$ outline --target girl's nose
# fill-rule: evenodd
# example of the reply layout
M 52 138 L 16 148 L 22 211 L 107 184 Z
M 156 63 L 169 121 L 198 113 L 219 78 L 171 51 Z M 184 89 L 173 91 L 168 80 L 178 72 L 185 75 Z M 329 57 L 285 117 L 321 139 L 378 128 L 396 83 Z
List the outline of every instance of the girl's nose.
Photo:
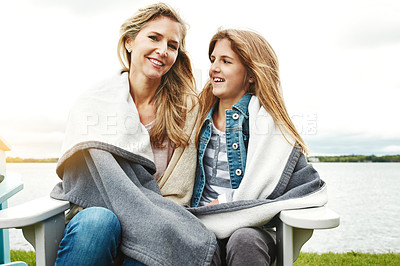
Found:
M 217 62 L 213 62 L 210 67 L 210 71 L 215 72 L 219 72 L 220 70 L 220 68 Z

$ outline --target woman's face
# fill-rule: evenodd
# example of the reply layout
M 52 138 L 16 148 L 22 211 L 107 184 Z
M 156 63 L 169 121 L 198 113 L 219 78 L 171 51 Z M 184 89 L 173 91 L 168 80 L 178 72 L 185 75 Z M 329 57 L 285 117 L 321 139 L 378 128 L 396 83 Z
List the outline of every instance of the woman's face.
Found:
M 179 23 L 167 17 L 161 16 L 147 23 L 138 33 L 134 40 L 130 38 L 126 41 L 126 48 L 131 51 L 131 61 L 130 70 L 135 77 L 142 76 L 151 80 L 160 80 L 162 76 L 168 72 L 175 62 L 178 54 L 178 50 L 180 43 L 181 36 L 180 25 Z
M 228 102 L 232 105 L 239 101 L 241 97 L 245 94 L 249 86 L 249 84 L 246 78 L 246 69 L 240 60 L 239 56 L 232 50 L 230 40 L 225 38 L 217 41 L 210 57 L 211 65 L 209 73 L 213 87 L 213 94 L 221 100 Z

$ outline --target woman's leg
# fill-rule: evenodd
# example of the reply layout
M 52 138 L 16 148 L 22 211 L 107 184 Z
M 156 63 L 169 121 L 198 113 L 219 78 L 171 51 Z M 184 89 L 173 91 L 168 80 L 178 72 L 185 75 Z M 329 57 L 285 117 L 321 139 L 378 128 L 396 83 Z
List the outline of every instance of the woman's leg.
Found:
M 227 265 L 271 265 L 274 260 L 276 255 L 275 232 L 270 231 L 266 231 L 260 228 L 240 228 L 231 235 L 226 245 L 226 259 Z
M 106 208 L 96 207 L 90 207 L 76 214 L 67 225 L 65 229 L 63 238 L 60 243 L 59 250 L 57 256 L 56 265 L 110 265 L 116 256 L 121 234 L 121 226 L 115 214 Z

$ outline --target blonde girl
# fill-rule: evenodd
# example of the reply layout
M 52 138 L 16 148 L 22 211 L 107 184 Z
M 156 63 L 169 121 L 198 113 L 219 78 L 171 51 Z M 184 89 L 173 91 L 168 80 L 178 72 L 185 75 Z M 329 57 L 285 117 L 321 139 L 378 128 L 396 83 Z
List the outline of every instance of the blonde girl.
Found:
M 280 86 L 278 62 L 275 52 L 267 41 L 257 33 L 245 30 L 228 29 L 218 31 L 212 38 L 209 45 L 209 57 L 211 64 L 209 71 L 209 79 L 200 95 L 200 125 L 197 133 L 198 149 L 198 160 L 195 185 L 191 203 L 192 207 L 205 206 L 232 202 L 236 199 L 264 199 L 268 197 L 262 189 L 268 186 L 267 176 L 260 181 L 251 181 L 254 175 L 245 176 L 245 172 L 249 172 L 263 171 L 263 164 L 268 165 L 275 158 L 262 158 L 263 150 L 272 153 L 279 145 L 284 146 L 286 150 L 307 151 L 305 143 L 297 131 L 286 109 Z M 244 227 L 236 230 L 227 237 L 219 238 L 219 244 L 213 260 L 213 265 L 270 265 L 275 259 L 275 232 L 256 227 Z M 247 164 L 249 143 L 252 138 L 271 139 L 268 135 L 261 132 L 255 132 L 251 125 L 252 110 L 256 110 L 259 119 L 252 119 L 262 129 L 263 118 L 272 117 L 271 121 L 275 126 L 275 136 L 281 139 L 268 146 L 253 147 L 258 153 L 252 157 L 252 162 L 259 161 L 255 166 Z M 281 160 L 280 167 L 284 168 L 288 160 Z M 213 230 L 216 228 L 209 218 L 207 222 Z M 241 188 L 242 181 L 246 181 L 246 189 Z M 223 211 L 223 205 L 213 212 Z M 264 111 L 265 116 L 260 116 L 260 111 Z M 236 220 L 232 219 L 229 223 L 234 224 Z M 258 104 L 259 108 L 253 108 Z M 303 155 L 301 162 L 305 160 Z M 281 151 L 276 150 L 277 154 Z

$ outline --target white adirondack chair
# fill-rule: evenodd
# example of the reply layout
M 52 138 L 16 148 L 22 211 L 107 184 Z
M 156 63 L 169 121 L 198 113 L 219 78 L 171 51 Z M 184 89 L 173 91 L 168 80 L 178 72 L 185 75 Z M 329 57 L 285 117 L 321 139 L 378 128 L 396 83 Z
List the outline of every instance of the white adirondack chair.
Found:
M 11 178 L 6 175 L 6 161 L 5 152 L 10 150 L 9 146 L 0 136 L 0 211 L 7 209 L 8 205 L 8 199 L 23 189 L 23 184 L 20 178 L 18 177 Z M 23 262 L 15 262 L 11 263 L 10 252 L 9 238 L 9 234 L 8 229 L 0 229 L 0 263 L 3 265 L 26 266 L 27 264 Z
M 57 254 L 58 247 L 64 231 L 65 223 L 65 218 L 64 213 L 70 206 L 69 202 L 65 201 L 56 200 L 46 196 L 12 207 L 0 211 L 0 229 L 13 228 L 22 228 L 24 236 L 32 245 L 35 249 L 36 253 L 36 262 L 38 266 L 49 266 L 54 264 Z M 279 223 L 277 227 L 277 238 L 278 254 L 276 262 L 277 265 L 292 265 L 297 258 L 303 245 L 311 236 L 314 229 L 324 229 L 337 227 L 339 224 L 339 215 L 326 207 L 317 207 L 304 209 L 282 211 L 279 215 Z
M 0 228 L 22 228 L 25 237 L 35 248 L 37 265 L 54 265 L 59 243 L 62 237 L 64 229 L 64 211 L 69 208 L 69 202 L 57 200 L 47 197 L 42 197 L 15 207 L 9 208 L 0 212 Z M 303 245 L 311 236 L 314 229 L 325 229 L 337 227 L 339 224 L 339 215 L 326 207 L 317 207 L 304 209 L 282 211 L 279 216 L 280 220 L 277 230 L 277 234 L 278 256 L 276 261 L 276 265 L 292 265 L 297 258 Z
M 46 197 L 28 202 L 24 204 L 13 207 L 7 208 L 7 200 L 16 193 L 24 188 L 20 176 L 6 173 L 6 167 L 5 152 L 10 150 L 9 146 L 0 136 L 0 265 L 26 266 L 27 264 L 23 262 L 10 262 L 10 253 L 8 228 L 22 228 L 26 239 L 35 247 L 36 253 L 36 261 L 37 265 L 54 265 L 59 242 L 63 234 L 65 224 L 64 211 L 69 208 L 69 202 L 53 200 L 49 197 Z
M 21 228 L 26 239 L 35 248 L 36 254 L 36 264 L 40 266 L 44 265 L 49 266 L 54 264 L 57 254 L 58 247 L 64 231 L 65 225 L 65 217 L 64 213 L 70 206 L 69 202 L 65 201 L 56 200 L 48 196 L 36 199 L 14 207 L 11 207 L 0 212 L 0 228 Z
M 283 265 L 293 265 L 293 262 L 297 259 L 302 247 L 312 236 L 314 229 L 328 229 L 337 227 L 340 223 L 340 219 L 339 215 L 330 209 L 324 206 L 320 207 L 317 207 L 301 209 L 281 211 L 279 215 L 279 222 L 277 228 L 277 249 L 278 251 L 276 263 L 278 266 Z

